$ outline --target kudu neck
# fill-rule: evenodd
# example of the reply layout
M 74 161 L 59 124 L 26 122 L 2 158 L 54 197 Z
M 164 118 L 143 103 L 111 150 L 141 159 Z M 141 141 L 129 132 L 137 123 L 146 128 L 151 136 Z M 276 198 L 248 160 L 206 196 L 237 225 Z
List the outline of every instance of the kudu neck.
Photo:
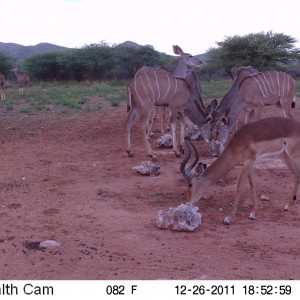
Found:
M 180 58 L 173 73 L 173 76 L 179 78 L 185 79 L 186 77 L 187 70 L 187 66 L 183 59 L 181 58 Z

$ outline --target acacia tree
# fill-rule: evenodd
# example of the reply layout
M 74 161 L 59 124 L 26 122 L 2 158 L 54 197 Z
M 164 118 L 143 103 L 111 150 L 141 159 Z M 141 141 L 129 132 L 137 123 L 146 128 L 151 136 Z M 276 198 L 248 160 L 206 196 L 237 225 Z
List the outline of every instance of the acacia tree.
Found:
M 159 64 L 160 56 L 159 52 L 155 51 L 151 45 L 147 45 L 138 47 L 127 46 L 125 45 L 115 46 L 115 52 L 116 64 L 114 70 L 115 74 L 121 74 L 121 76 L 128 78 L 133 78 L 138 69 L 144 65 L 151 66 L 158 66 Z
M 286 64 L 295 59 L 299 59 L 300 55 L 300 49 L 295 48 L 294 44 L 296 41 L 293 37 L 280 33 L 274 33 L 271 31 L 266 33 L 262 32 L 257 34 L 252 33 L 244 36 L 240 36 L 236 35 L 232 37 L 226 37 L 224 41 L 220 42 L 217 42 L 218 47 L 209 49 L 208 54 L 210 58 L 206 67 L 207 70 L 217 70 L 224 69 L 233 79 L 233 69 L 243 65 L 245 66 L 250 65 L 261 70 L 279 68 L 281 64 Z
M 8 75 L 10 70 L 12 69 L 13 62 L 13 58 L 10 56 L 1 51 L 0 52 L 0 73 L 2 73 L 4 75 Z

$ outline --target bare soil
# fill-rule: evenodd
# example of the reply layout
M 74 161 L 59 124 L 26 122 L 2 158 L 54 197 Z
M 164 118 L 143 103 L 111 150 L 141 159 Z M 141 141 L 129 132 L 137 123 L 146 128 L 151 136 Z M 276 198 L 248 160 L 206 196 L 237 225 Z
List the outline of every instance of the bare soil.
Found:
M 176 158 L 171 149 L 158 149 L 157 153 L 162 174 L 157 177 L 143 176 L 130 169 L 148 159 L 136 122 L 133 128 L 133 158 L 128 158 L 125 149 L 125 127 L 126 113 L 125 104 L 115 108 L 105 107 L 97 111 L 86 113 L 78 111 L 67 114 L 58 114 L 53 111 L 35 113 L 28 115 L 16 112 L 1 112 L 0 163 L 0 280 L 36 279 L 99 279 L 207 279 L 300 279 L 300 205 L 296 204 L 291 211 L 284 212 L 284 204 L 291 195 L 293 180 L 291 172 L 277 160 L 267 160 L 257 164 L 256 173 L 258 194 L 269 196 L 269 201 L 261 200 L 256 221 L 248 220 L 251 207 L 250 187 L 245 187 L 236 217 L 228 227 L 221 223 L 230 209 L 240 168 L 236 168 L 209 188 L 206 200 L 202 199 L 198 204 L 203 223 L 193 232 L 178 232 L 160 229 L 155 225 L 158 210 L 166 210 L 185 202 L 186 185 L 179 170 L 181 159 Z M 207 149 L 204 141 L 197 141 L 196 145 L 200 150 L 204 160 L 209 162 L 215 159 L 207 156 Z M 37 247 L 42 240 L 56 240 L 62 244 L 57 247 Z M 296 118 L 300 118 L 300 112 L 298 107 L 292 112 Z M 159 123 L 155 128 L 155 136 L 159 137 Z

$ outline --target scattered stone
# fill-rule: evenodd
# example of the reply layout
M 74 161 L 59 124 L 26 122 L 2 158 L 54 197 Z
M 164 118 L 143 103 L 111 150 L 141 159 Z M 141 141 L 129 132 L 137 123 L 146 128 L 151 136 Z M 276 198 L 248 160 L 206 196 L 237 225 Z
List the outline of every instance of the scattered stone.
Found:
M 201 136 L 201 133 L 198 127 L 196 126 L 190 126 L 186 129 L 185 134 L 186 136 L 190 138 L 190 140 L 199 140 Z
M 223 152 L 224 148 L 224 146 L 220 141 L 216 140 L 211 140 L 209 144 L 210 144 L 211 154 L 213 156 L 218 156 Z
M 145 161 L 139 166 L 132 167 L 132 169 L 137 171 L 141 174 L 143 175 L 156 176 L 160 175 L 160 165 L 157 165 L 150 161 Z
M 269 201 L 270 200 L 269 196 L 265 195 L 266 194 L 261 194 L 260 200 L 261 199 L 263 201 Z
M 171 148 L 173 145 L 173 136 L 170 134 L 164 134 L 155 141 L 155 147 L 158 148 L 164 147 Z

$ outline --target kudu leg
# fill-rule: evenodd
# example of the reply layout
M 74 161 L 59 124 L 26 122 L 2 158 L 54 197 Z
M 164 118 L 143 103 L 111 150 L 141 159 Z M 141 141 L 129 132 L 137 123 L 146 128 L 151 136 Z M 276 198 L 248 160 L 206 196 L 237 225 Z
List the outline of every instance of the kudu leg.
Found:
M 141 131 L 142 129 L 142 134 L 145 146 L 146 146 L 147 152 L 150 157 L 151 157 L 152 161 L 156 161 L 156 156 L 153 151 L 149 142 L 147 131 L 147 124 L 149 121 L 149 111 L 146 111 L 148 112 L 144 112 L 141 116 L 140 125 Z
M 176 118 L 173 117 L 175 116 L 171 116 L 170 119 L 171 123 L 171 127 L 173 140 L 173 149 L 177 158 L 181 157 L 180 150 L 179 152 L 177 139 L 176 132 Z
M 280 103 L 279 108 L 280 108 L 282 113 L 284 117 L 292 118 L 292 115 L 290 111 L 291 109 L 292 103 L 286 99 L 280 99 Z
M 137 111 L 136 107 L 132 107 L 128 114 L 128 116 L 126 122 L 126 131 L 127 147 L 126 152 L 127 152 L 129 157 L 131 157 L 133 156 L 131 150 L 131 131 L 132 125 L 137 113 Z
M 157 109 L 155 109 L 150 112 L 149 120 L 148 120 L 146 128 L 147 128 L 147 135 L 148 139 L 153 135 L 152 131 L 152 127 L 154 122 L 154 120 L 156 116 Z

